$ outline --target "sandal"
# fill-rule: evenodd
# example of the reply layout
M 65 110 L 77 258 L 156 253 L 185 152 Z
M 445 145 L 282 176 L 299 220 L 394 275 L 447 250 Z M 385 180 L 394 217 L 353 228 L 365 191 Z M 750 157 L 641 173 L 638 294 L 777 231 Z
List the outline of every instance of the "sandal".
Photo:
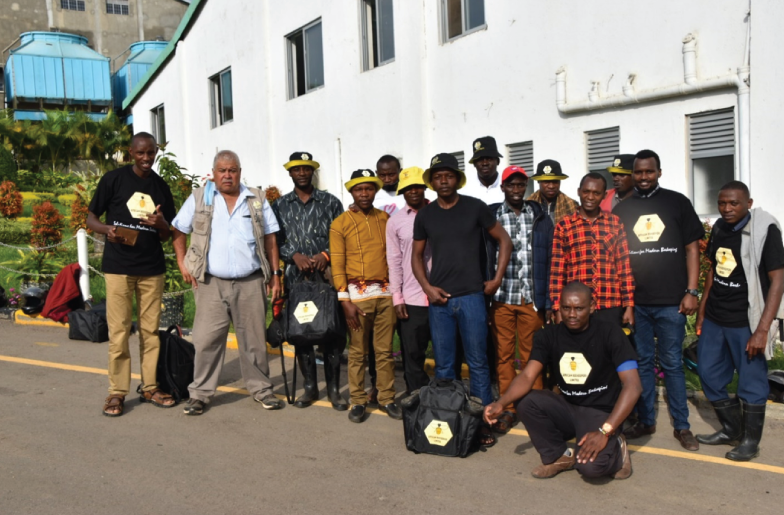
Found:
M 495 436 L 494 436 L 491 428 L 487 425 L 483 425 L 479 431 L 479 440 L 480 446 L 487 449 L 495 445 L 497 441 Z
M 517 419 L 515 414 L 510 411 L 504 411 L 497 419 L 495 424 L 492 427 L 495 432 L 501 434 L 505 434 L 509 432 L 517 423 Z
M 118 394 L 112 394 L 107 397 L 104 404 L 103 409 L 103 415 L 110 417 L 117 417 L 123 415 L 124 406 L 124 402 L 125 396 Z
M 173 397 L 158 388 L 150 391 L 141 391 L 141 384 L 137 390 L 140 394 L 139 401 L 143 403 L 150 403 L 156 407 L 167 408 L 174 407 L 176 403 Z

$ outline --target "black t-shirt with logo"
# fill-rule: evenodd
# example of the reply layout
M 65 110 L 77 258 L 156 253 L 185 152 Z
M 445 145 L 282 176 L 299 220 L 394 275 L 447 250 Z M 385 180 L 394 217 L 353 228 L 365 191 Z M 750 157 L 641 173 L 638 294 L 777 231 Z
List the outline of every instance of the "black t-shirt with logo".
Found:
M 691 203 L 683 194 L 669 190 L 660 188 L 648 197 L 642 197 L 637 194 L 625 200 L 613 209 L 613 213 L 619 216 L 625 227 L 629 249 L 630 262 L 635 281 L 635 303 L 642 305 L 678 305 L 684 297 L 688 284 L 685 246 L 705 236 L 704 228 Z
M 485 252 L 482 231 L 491 228 L 496 224 L 496 220 L 486 204 L 480 200 L 473 197 L 460 195 L 457 203 L 449 209 L 444 209 L 435 201 L 428 204 L 417 213 L 414 224 L 414 240 L 428 240 L 433 253 L 432 266 L 429 278 L 430 284 L 441 288 L 454 297 L 480 292 L 484 290 L 484 284 L 481 255 Z
M 169 187 L 161 177 L 153 172 L 146 180 L 134 173 L 132 164 L 106 173 L 100 180 L 93 198 L 90 203 L 89 211 L 99 217 L 106 213 L 105 224 L 133 229 L 139 232 L 135 246 L 107 242 L 104 251 L 102 269 L 104 273 L 141 276 L 149 276 L 163 274 L 165 270 L 164 254 L 157 229 L 140 224 L 140 219 L 132 216 L 127 203 L 137 192 L 147 208 L 147 200 L 151 203 L 152 211 L 159 204 L 164 217 L 170 224 L 176 214 L 173 198 Z
M 590 407 L 609 413 L 613 410 L 621 391 L 622 386 L 617 369 L 624 362 L 637 360 L 637 356 L 627 337 L 617 325 L 591 319 L 588 327 L 584 332 L 573 333 L 563 323 L 555 325 L 547 325 L 535 334 L 530 360 L 535 360 L 545 365 L 550 365 L 550 369 L 555 375 L 556 383 L 567 401 L 575 405 Z
M 718 219 L 708 245 L 709 258 L 712 264 L 714 276 L 707 302 L 705 314 L 706 318 L 723 327 L 736 328 L 749 326 L 748 311 L 748 288 L 747 277 L 742 264 L 741 253 L 742 227 L 735 230 L 738 225 L 731 225 Z M 768 271 L 784 268 L 784 250 L 781 232 L 776 225 L 770 225 L 762 252 L 759 269 L 763 292 L 766 297 L 769 286 Z

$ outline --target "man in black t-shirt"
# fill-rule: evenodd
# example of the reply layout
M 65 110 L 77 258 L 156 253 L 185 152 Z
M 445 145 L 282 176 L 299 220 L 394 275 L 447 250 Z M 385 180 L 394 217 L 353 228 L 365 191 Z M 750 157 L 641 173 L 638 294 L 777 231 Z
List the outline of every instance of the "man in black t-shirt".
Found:
M 131 369 L 129 345 L 128 341 L 131 329 L 133 299 L 137 301 L 142 381 L 140 402 L 149 402 L 158 407 L 174 407 L 174 399 L 157 387 L 156 370 L 160 344 L 158 335 L 165 270 L 164 254 L 161 243 L 170 237 L 169 223 L 176 215 L 172 194 L 167 184 L 152 169 L 157 151 L 156 139 L 148 133 L 138 133 L 132 138 L 129 152 L 135 163 L 106 173 L 101 179 L 89 206 L 87 225 L 96 233 L 105 234 L 107 242 L 104 250 L 102 267 L 106 283 L 107 320 L 109 329 L 109 396 L 104 403 L 103 415 L 115 417 L 123 414 L 125 396 L 129 393 Z M 105 224 L 98 218 L 105 214 Z
M 424 182 L 439 195 L 437 201 L 429 203 L 417 213 L 414 224 L 412 259 L 412 271 L 430 301 L 429 314 L 437 378 L 455 379 L 456 336 L 459 327 L 465 358 L 471 374 L 470 389 L 472 395 L 480 398 L 485 405 L 492 402 L 487 347 L 488 324 L 484 296 L 494 294 L 499 288 L 511 255 L 511 239 L 484 203 L 474 197 L 459 195 L 456 190 L 465 185 L 466 178 L 453 155 L 443 153 L 435 156 L 423 176 Z M 480 256 L 483 250 L 482 232 L 484 228 L 500 244 L 498 269 L 493 279 L 484 282 Z M 424 252 L 428 241 L 432 251 L 432 265 L 429 278 L 425 271 Z M 488 428 L 484 428 L 482 442 L 486 447 L 496 442 Z
M 771 215 L 760 209 L 749 210 L 753 203 L 746 184 L 733 180 L 719 190 L 718 207 L 721 218 L 714 226 L 707 248 L 711 264 L 697 318 L 699 375 L 705 395 L 711 401 L 723 428 L 712 435 L 697 435 L 698 442 L 709 445 L 738 445 L 726 454 L 726 458 L 736 461 L 748 461 L 758 455 L 769 389 L 766 358 L 771 356 L 776 333 L 773 319 L 782 317 L 781 304 L 784 287 L 784 248 L 778 221 Z M 737 397 L 730 398 L 726 388 L 738 370 Z
M 626 441 L 620 430 L 624 420 L 631 412 L 642 390 L 637 368 L 636 353 L 618 325 L 590 318 L 596 307 L 589 286 L 575 281 L 564 286 L 561 296 L 562 323 L 547 326 L 535 335 L 533 349 L 526 367 L 512 382 L 507 390 L 498 400 L 485 408 L 485 420 L 492 425 L 503 412 L 504 406 L 516 401 L 518 415 L 529 433 L 531 441 L 541 457 L 542 464 L 533 469 L 532 476 L 545 480 L 574 467 L 585 477 L 611 476 L 616 479 L 626 479 L 631 475 L 632 469 Z M 533 390 L 532 386 L 547 364 L 554 373 L 561 396 L 549 390 Z M 571 438 L 577 439 L 577 454 L 566 445 Z
M 642 150 L 635 155 L 633 174 L 636 193 L 612 209 L 625 225 L 631 267 L 635 282 L 634 315 L 636 326 L 635 340 L 639 357 L 639 373 L 643 387 L 643 393 L 638 404 L 639 422 L 625 431 L 625 436 L 630 439 L 652 434 L 656 431 L 654 359 L 657 347 L 660 365 L 663 370 L 669 409 L 673 419 L 674 435 L 683 448 L 692 451 L 699 450 L 699 444 L 690 430 L 684 370 L 682 364 L 682 346 L 685 335 L 686 316 L 696 313 L 698 304 L 699 242 L 705 231 L 689 200 L 683 194 L 660 187 L 658 182 L 662 172 L 658 155 L 650 150 Z

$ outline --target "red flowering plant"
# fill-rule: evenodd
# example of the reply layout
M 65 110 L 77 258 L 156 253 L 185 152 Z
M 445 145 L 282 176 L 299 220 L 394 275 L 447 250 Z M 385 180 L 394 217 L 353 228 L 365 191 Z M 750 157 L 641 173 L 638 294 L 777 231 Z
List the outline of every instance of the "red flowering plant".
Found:
M 0 213 L 3 217 L 10 218 L 16 218 L 23 210 L 23 199 L 15 184 L 11 181 L 5 180 L 0 185 Z
M 45 247 L 55 245 L 62 241 L 62 231 L 64 227 L 64 217 L 50 201 L 47 200 L 33 207 L 33 215 L 31 235 L 31 245 L 35 247 Z M 52 253 L 53 249 L 48 251 Z

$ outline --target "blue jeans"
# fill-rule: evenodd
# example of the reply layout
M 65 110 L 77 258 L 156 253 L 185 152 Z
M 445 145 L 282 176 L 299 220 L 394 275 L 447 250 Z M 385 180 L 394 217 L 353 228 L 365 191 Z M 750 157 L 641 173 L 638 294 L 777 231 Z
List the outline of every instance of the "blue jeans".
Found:
M 489 366 L 487 359 L 487 336 L 488 332 L 487 315 L 484 296 L 482 292 L 451 298 L 443 305 L 430 304 L 429 309 L 429 319 L 433 345 L 436 378 L 455 379 L 455 369 L 456 341 L 458 328 L 462 339 L 465 359 L 470 371 L 470 394 L 481 399 L 485 405 L 493 402 L 490 384 Z
M 679 305 L 669 306 L 637 305 L 635 309 L 635 319 L 636 325 L 635 340 L 637 349 L 639 373 L 643 391 L 637 406 L 640 421 L 647 426 L 656 424 L 654 408 L 655 398 L 654 356 L 657 344 L 660 365 L 664 374 L 669 409 L 673 420 L 674 429 L 678 430 L 689 429 L 687 400 L 686 396 L 685 375 L 682 362 L 682 346 L 685 336 L 686 315 L 679 313 Z
M 705 319 L 702 326 L 702 332 L 698 346 L 698 371 L 705 395 L 712 402 L 728 399 L 727 385 L 732 381 L 736 369 L 739 375 L 737 396 L 749 404 L 766 404 L 769 391 L 767 376 L 768 368 L 764 353 L 756 355 L 751 361 L 746 352 L 746 345 L 752 334 L 748 326 L 741 328 L 729 328 L 720 326 L 709 320 Z

